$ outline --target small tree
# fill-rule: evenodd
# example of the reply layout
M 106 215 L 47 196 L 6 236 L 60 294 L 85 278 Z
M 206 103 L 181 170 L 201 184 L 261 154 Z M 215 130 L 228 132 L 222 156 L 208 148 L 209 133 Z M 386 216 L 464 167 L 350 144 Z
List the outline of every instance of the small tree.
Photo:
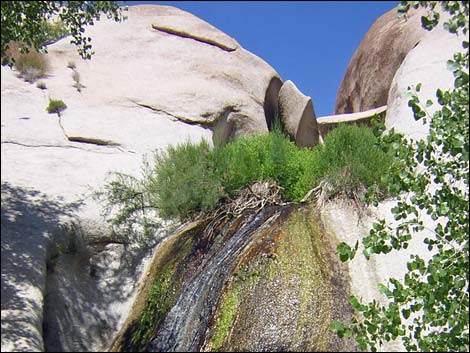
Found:
M 45 26 L 44 23 L 54 18 L 61 24 L 61 33 L 67 32 L 72 35 L 71 43 L 77 46 L 79 55 L 84 59 L 90 59 L 92 54 L 91 38 L 84 35 L 86 25 L 93 25 L 95 20 L 99 20 L 102 13 L 118 22 L 124 19 L 117 1 L 2 1 L 1 6 L 1 49 L 2 65 L 12 65 L 12 59 L 6 55 L 8 47 L 12 41 L 20 43 L 23 51 L 28 51 L 30 47 L 39 50 L 44 49 L 51 34 L 50 26 Z
M 390 131 L 382 136 L 382 145 L 395 151 L 398 158 L 404 162 L 401 170 L 389 176 L 388 181 L 392 188 L 404 195 L 408 193 L 411 197 L 402 196 L 392 212 L 399 225 L 392 229 L 382 220 L 374 224 L 370 234 L 362 240 L 364 247 L 364 255 L 368 258 L 373 254 L 387 253 L 406 248 L 414 233 L 424 229 L 423 221 L 419 216 L 420 212 L 426 212 L 435 222 L 433 236 L 425 238 L 424 242 L 432 252 L 429 261 L 414 254 L 407 264 L 408 271 L 402 280 L 391 278 L 388 285 L 380 285 L 379 289 L 388 299 L 388 304 L 383 306 L 375 301 L 365 304 L 352 295 L 350 302 L 357 314 L 348 326 L 335 321 L 332 326 L 340 336 L 354 336 L 361 349 L 375 350 L 385 341 L 400 339 L 408 351 L 469 351 L 469 92 L 468 32 L 469 16 L 469 3 L 464 1 L 440 1 L 442 8 L 452 16 L 443 26 L 450 32 L 463 35 L 463 52 L 456 53 L 448 65 L 455 77 L 454 88 L 448 91 L 438 89 L 436 95 L 440 107 L 431 118 L 425 108 L 434 103 L 429 100 L 423 105 L 415 93 L 408 104 L 412 109 L 416 120 L 423 120 L 429 123 L 429 134 L 426 140 L 415 141 L 404 139 Z M 425 1 L 403 1 L 399 11 L 405 15 L 409 8 L 423 6 L 429 10 L 429 15 L 422 18 L 423 27 L 430 30 L 439 23 L 439 13 L 434 10 L 437 2 Z M 338 249 L 342 260 L 352 259 L 357 249 L 341 242 Z

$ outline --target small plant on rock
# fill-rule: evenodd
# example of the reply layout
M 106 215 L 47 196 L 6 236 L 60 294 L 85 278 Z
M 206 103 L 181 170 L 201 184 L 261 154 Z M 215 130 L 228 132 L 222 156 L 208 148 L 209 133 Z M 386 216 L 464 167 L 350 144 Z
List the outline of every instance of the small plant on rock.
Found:
M 57 113 L 60 117 L 60 113 L 67 108 L 66 104 L 61 100 L 57 100 L 51 99 L 49 100 L 49 104 L 46 109 L 48 113 L 52 114 L 53 113 Z

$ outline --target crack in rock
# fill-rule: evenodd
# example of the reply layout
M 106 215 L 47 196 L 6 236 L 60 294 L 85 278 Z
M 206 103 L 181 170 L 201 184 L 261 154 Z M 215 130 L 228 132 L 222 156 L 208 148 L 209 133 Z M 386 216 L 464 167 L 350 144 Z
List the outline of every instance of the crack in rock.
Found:
M 130 150 L 126 150 L 121 147 L 122 145 L 113 141 L 96 138 L 77 136 L 69 136 L 66 131 L 62 123 L 61 115 L 58 115 L 58 122 L 61 129 L 66 139 L 71 142 L 90 144 L 103 147 L 109 147 L 116 148 L 122 152 L 135 153 L 137 152 Z M 82 149 L 88 151 L 90 150 Z
M 191 39 L 220 48 L 221 49 L 228 52 L 232 52 L 236 50 L 238 46 L 234 45 L 230 46 L 213 39 L 206 37 L 187 32 L 183 30 L 176 29 L 168 26 L 156 24 L 152 24 L 152 28 L 163 32 L 181 37 Z
M 13 141 L 1 141 L 1 144 L 10 144 L 31 148 L 61 148 L 78 149 L 84 151 L 96 153 L 107 154 L 113 154 L 118 152 L 110 152 L 100 151 L 82 148 L 76 146 L 64 145 L 42 144 L 29 144 Z M 116 148 L 123 152 L 135 153 L 134 151 L 128 150 L 127 151 L 121 148 L 117 147 L 114 148 Z
M 200 125 L 203 127 L 210 127 L 214 125 L 214 123 L 210 121 L 205 120 L 201 120 L 195 119 L 196 120 L 191 120 L 186 117 L 176 115 L 169 112 L 161 108 L 152 105 L 131 100 L 132 102 L 138 106 L 146 108 L 151 110 L 155 112 L 160 112 L 165 114 L 173 118 L 173 119 L 170 118 L 171 121 L 180 121 L 190 125 Z

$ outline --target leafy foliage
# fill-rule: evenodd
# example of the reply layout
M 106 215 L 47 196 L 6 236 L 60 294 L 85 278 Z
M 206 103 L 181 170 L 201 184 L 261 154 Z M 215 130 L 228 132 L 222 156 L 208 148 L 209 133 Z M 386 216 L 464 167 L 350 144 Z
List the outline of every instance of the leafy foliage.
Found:
M 117 1 L 3 1 L 1 5 L 1 49 L 2 65 L 11 64 L 11 57 L 5 55 L 11 42 L 22 43 L 22 51 L 28 51 L 30 47 L 39 51 L 54 39 L 68 33 L 72 36 L 71 43 L 77 46 L 79 55 L 84 59 L 90 59 L 92 54 L 91 47 L 91 38 L 84 35 L 86 25 L 93 25 L 95 20 L 99 20 L 102 13 L 116 21 L 121 21 L 123 17 Z M 56 20 L 55 24 L 45 24 L 53 18 Z
M 452 16 L 443 26 L 450 32 L 463 35 L 463 52 L 454 54 L 448 65 L 455 77 L 454 88 L 448 91 L 438 89 L 436 95 L 439 108 L 431 117 L 425 108 L 434 103 L 429 99 L 424 105 L 415 93 L 409 102 L 416 120 L 422 120 L 429 124 L 429 135 L 425 140 L 415 141 L 406 139 L 390 130 L 381 137 L 382 146 L 393 151 L 399 160 L 403 161 L 401 170 L 393 172 L 388 178 L 391 187 L 402 194 L 392 212 L 399 225 L 393 228 L 381 220 L 373 225 L 369 235 L 363 239 L 365 257 L 405 249 L 412 236 L 425 229 L 421 214 L 426 212 L 434 221 L 433 235 L 424 238 L 423 242 L 428 246 L 431 257 L 427 260 L 413 254 L 407 264 L 408 271 L 402 280 L 390 278 L 388 285 L 380 285 L 379 289 L 388 299 L 387 305 L 381 305 L 375 301 L 364 304 L 352 295 L 350 303 L 358 314 L 349 325 L 335 322 L 332 326 L 340 336 L 354 335 L 361 348 L 374 351 L 385 341 L 400 339 L 408 351 L 469 351 L 469 134 L 468 24 L 469 20 L 468 2 L 440 2 L 443 10 Z M 411 7 L 423 6 L 430 10 L 430 16 L 424 17 L 421 23 L 425 29 L 432 29 L 438 24 L 440 15 L 434 9 L 437 2 L 414 1 L 402 3 L 401 12 L 405 13 Z M 343 242 L 338 249 L 342 260 L 352 258 L 356 251 Z M 416 91 L 421 90 L 418 84 Z
M 39 34 L 44 37 L 38 39 L 42 45 L 49 45 L 66 36 L 70 35 L 70 32 L 66 26 L 63 21 L 59 20 L 55 21 L 51 21 L 43 20 L 41 23 L 41 28 Z

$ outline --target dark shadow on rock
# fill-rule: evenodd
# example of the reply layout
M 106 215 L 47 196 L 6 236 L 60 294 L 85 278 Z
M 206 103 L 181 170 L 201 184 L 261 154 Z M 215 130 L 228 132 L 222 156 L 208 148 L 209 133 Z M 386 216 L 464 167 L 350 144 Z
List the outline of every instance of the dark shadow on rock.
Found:
M 129 298 L 134 293 L 131 289 L 138 285 L 138 277 L 136 269 L 143 259 L 125 245 L 117 244 L 108 244 L 101 249 L 91 248 L 82 249 L 74 253 L 61 254 L 56 263 L 48 267 L 47 288 L 45 303 L 44 338 L 47 351 L 78 351 L 105 350 L 112 339 L 119 329 L 118 325 L 121 315 L 118 306 Z
M 113 237 L 111 231 L 103 225 L 94 225 L 84 222 L 78 222 L 63 227 L 54 237 L 54 246 L 60 250 L 51 251 L 52 255 L 48 263 L 45 305 L 44 334 L 45 347 L 47 351 L 85 351 L 106 350 L 119 329 L 119 325 L 125 310 L 121 309 L 124 303 L 128 301 L 137 287 L 143 259 L 151 254 L 152 248 L 138 247 Z
M 2 343 L 7 342 L 16 350 L 77 351 L 87 351 L 100 348 L 104 349 L 118 330 L 117 326 L 121 317 L 120 306 L 133 295 L 133 290 L 138 284 L 138 268 L 142 263 L 143 257 L 149 255 L 152 249 L 136 248 L 112 236 L 106 224 L 78 219 L 77 213 L 83 202 L 67 203 L 59 198 L 53 198 L 35 189 L 15 186 L 7 182 L 2 182 L 1 189 L 2 198 L 1 213 L 1 251 L 2 279 L 1 298 L 2 320 Z
M 283 83 L 278 77 L 272 77 L 265 93 L 265 97 L 263 106 L 267 125 L 269 131 L 273 130 L 274 127 L 279 114 L 278 109 L 278 98 L 279 92 Z
M 80 202 L 67 204 L 61 200 L 54 199 L 34 189 L 16 186 L 6 182 L 2 182 L 1 187 L 1 290 L 2 330 L 2 343 L 11 342 L 16 349 L 41 349 L 43 344 L 41 335 L 42 315 L 42 296 L 45 286 L 45 281 L 47 249 L 50 241 L 50 235 L 60 222 L 63 217 L 71 216 L 80 206 Z

